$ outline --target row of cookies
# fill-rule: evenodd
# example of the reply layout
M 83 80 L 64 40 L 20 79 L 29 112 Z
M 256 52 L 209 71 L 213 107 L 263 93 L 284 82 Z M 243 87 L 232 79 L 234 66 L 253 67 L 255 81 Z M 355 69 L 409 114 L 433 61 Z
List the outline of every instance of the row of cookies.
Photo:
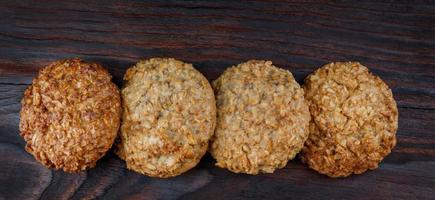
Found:
M 270 61 L 252 60 L 227 69 L 213 84 L 213 90 L 205 77 L 191 65 L 174 59 L 154 58 L 140 62 L 128 69 L 124 77 L 124 84 L 120 94 L 109 73 L 98 64 L 87 63 L 79 59 L 72 59 L 56 62 L 42 69 L 29 88 L 25 91 L 22 103 L 20 126 L 21 134 L 26 142 L 26 150 L 45 166 L 72 172 L 83 170 L 93 167 L 96 163 L 114 143 L 119 127 L 121 131 L 118 138 L 116 152 L 127 163 L 127 168 L 152 177 L 169 177 L 176 176 L 194 167 L 208 150 L 217 161 L 216 165 L 237 173 L 257 174 L 262 173 L 272 173 L 275 169 L 283 167 L 300 152 L 300 156 L 312 169 L 332 177 L 340 177 L 376 168 L 380 162 L 395 147 L 398 116 L 397 107 L 390 89 L 380 78 L 370 73 L 366 67 L 353 62 L 327 64 L 307 77 L 302 89 L 289 71 L 273 66 Z

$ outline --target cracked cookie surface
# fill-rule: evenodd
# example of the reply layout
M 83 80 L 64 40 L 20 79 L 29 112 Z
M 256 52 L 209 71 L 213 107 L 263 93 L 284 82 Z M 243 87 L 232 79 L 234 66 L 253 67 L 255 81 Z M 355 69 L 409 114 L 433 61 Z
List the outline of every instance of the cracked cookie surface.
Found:
M 123 104 L 124 109 L 121 128 L 121 135 L 117 153 L 126 163 L 128 168 L 137 172 L 154 177 L 171 177 L 176 176 L 196 166 L 207 150 L 210 137 L 212 136 L 216 120 L 216 108 L 213 90 L 205 77 L 190 64 L 170 58 L 153 58 L 148 60 L 140 61 L 134 66 L 128 69 L 124 77 L 124 86 L 122 90 Z
M 377 168 L 382 159 L 389 154 L 396 143 L 396 133 L 398 125 L 398 110 L 390 89 L 379 77 L 370 73 L 368 69 L 357 62 L 338 62 L 328 64 L 317 70 L 305 79 L 304 89 L 312 117 L 310 124 L 310 136 L 306 142 L 301 154 L 302 161 L 308 164 L 310 168 L 332 177 L 342 177 L 354 174 L 358 174 Z
M 22 106 L 20 114 L 20 134 L 26 142 L 26 150 L 45 166 L 52 168 L 61 169 L 67 172 L 76 172 L 94 167 L 96 163 L 111 147 L 116 137 L 120 122 L 121 108 L 121 103 L 119 91 L 116 85 L 111 82 L 111 75 L 102 66 L 92 63 L 88 63 L 76 58 L 55 62 L 42 69 L 29 87 L 25 91 L 21 102 Z
M 227 69 L 213 84 L 217 100 L 217 124 L 210 152 L 217 161 L 216 165 L 234 172 L 251 174 L 266 173 L 272 173 L 275 169 L 284 167 L 289 160 L 294 158 L 301 149 L 308 136 L 308 129 L 310 116 L 303 90 L 295 80 L 289 71 L 275 67 L 270 61 L 252 60 Z

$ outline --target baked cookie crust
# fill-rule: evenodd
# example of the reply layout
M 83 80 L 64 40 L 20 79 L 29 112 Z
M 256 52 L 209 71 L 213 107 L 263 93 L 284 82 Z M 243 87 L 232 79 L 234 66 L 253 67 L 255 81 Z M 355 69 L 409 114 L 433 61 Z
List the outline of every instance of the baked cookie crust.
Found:
M 96 163 L 111 147 L 116 137 L 120 122 L 121 108 L 121 101 L 119 91 L 116 85 L 111 82 L 111 75 L 100 65 L 93 63 L 88 63 L 76 58 L 59 61 L 51 64 L 42 69 L 29 87 L 25 91 L 21 102 L 20 123 L 20 134 L 24 139 L 26 143 L 25 149 L 44 165 L 50 168 L 61 169 L 67 172 L 76 172 L 94 167 Z
M 396 143 L 396 133 L 398 125 L 398 110 L 390 88 L 378 77 L 369 72 L 367 68 L 357 62 L 336 62 L 325 65 L 306 78 L 304 86 L 306 99 L 307 99 L 312 117 L 310 124 L 310 135 L 301 154 L 302 161 L 308 164 L 310 168 L 331 177 L 343 177 L 364 172 L 369 169 L 375 169 L 384 157 L 389 154 Z
M 127 168 L 152 177 L 159 177 L 163 178 L 176 176 L 196 166 L 207 150 L 209 142 L 214 130 L 216 119 L 216 109 L 214 93 L 206 78 L 190 64 L 170 58 L 154 58 L 147 60 L 139 61 L 136 65 L 128 69 L 124 77 L 124 86 L 122 90 L 123 104 L 124 109 L 121 130 L 121 135 L 117 153 L 127 163 Z
M 256 174 L 261 173 L 272 173 L 275 169 L 284 167 L 301 149 L 308 136 L 308 131 L 310 116 L 307 103 L 304 98 L 304 91 L 295 80 L 289 71 L 273 66 L 271 61 L 251 60 L 228 69 L 213 83 L 217 101 L 217 124 L 210 151 L 213 156 L 217 161 L 216 165 L 236 173 Z

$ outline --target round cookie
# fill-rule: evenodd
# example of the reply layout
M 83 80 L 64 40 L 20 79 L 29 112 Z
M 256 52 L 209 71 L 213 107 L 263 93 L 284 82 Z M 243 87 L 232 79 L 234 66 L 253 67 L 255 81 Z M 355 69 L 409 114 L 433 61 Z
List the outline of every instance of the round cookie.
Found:
M 115 140 L 120 123 L 121 107 L 121 101 L 119 91 L 116 85 L 111 82 L 111 76 L 102 66 L 92 63 L 88 63 L 76 58 L 56 62 L 44 67 L 26 90 L 21 102 L 22 106 L 20 114 L 20 134 L 26 142 L 26 150 L 45 166 L 52 168 L 61 169 L 67 172 L 76 172 L 94 167 L 96 163 L 110 148 Z
M 378 77 L 370 73 L 368 69 L 357 62 L 338 62 L 325 65 L 306 78 L 304 87 L 312 118 L 310 125 L 310 135 L 301 153 L 302 160 L 315 170 L 331 177 L 343 177 L 353 174 L 358 174 L 377 168 L 382 159 L 389 154 L 396 143 L 396 133 L 398 125 L 398 110 L 391 91 L 387 85 Z
M 210 152 L 217 161 L 216 165 L 237 173 L 255 174 L 262 173 L 272 173 L 275 169 L 284 167 L 289 160 L 294 158 L 301 149 L 308 136 L 310 116 L 307 103 L 304 99 L 304 91 L 295 80 L 289 71 L 273 66 L 271 61 L 251 60 L 229 68 L 213 83 L 217 100 L 217 124 Z
M 128 69 L 124 77 L 124 86 L 122 90 L 123 104 L 123 116 L 120 141 L 117 153 L 126 163 L 128 168 L 148 176 L 165 178 L 176 176 L 196 166 L 207 150 L 210 137 L 212 136 L 216 120 L 216 108 L 213 90 L 205 77 L 190 64 L 170 58 L 153 58 L 148 60 L 140 61 L 134 66 Z

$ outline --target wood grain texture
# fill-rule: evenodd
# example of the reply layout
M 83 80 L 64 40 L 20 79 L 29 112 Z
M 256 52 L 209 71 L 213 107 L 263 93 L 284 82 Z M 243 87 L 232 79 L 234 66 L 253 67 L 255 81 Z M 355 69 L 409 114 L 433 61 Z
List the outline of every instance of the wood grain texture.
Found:
M 368 3 L 347 2 L 343 3 L 322 2 L 248 1 L 215 1 L 211 2 L 195 1 L 121 1 L 64 1 L 0 1 L 0 199 L 233 199 L 435 199 L 435 3 L 377 1 Z M 24 142 L 18 133 L 20 101 L 23 92 L 41 67 L 57 59 L 77 57 L 102 63 L 112 74 L 116 83 L 121 86 L 124 71 L 140 58 L 161 57 L 174 57 L 191 63 L 210 80 L 217 78 L 227 67 L 253 58 L 272 60 L 277 66 L 291 70 L 299 82 L 316 68 L 332 61 L 359 61 L 384 80 L 392 89 L 398 103 L 400 115 L 397 146 L 377 170 L 343 179 L 332 179 L 312 171 L 296 159 L 275 173 L 255 176 L 237 174 L 215 167 L 211 155 L 206 155 L 196 168 L 180 176 L 169 179 L 149 178 L 127 170 L 124 163 L 111 152 L 98 162 L 97 167 L 86 172 L 72 174 L 46 169 L 35 161 L 33 157 L 24 151 Z

